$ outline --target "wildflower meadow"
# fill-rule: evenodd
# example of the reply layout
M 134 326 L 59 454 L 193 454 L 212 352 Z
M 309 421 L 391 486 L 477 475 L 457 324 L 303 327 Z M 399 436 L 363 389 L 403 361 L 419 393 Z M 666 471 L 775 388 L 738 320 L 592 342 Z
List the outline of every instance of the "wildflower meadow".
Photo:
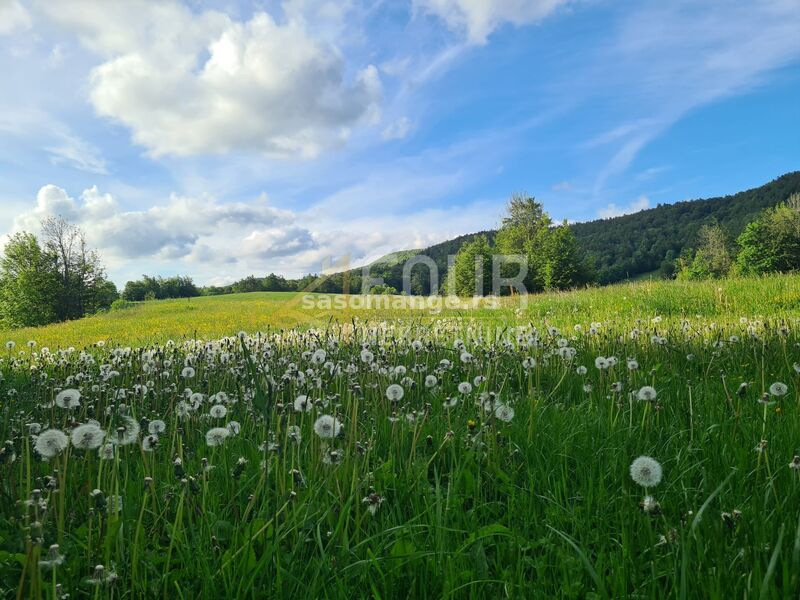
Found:
M 800 290 L 796 277 L 714 283 L 647 283 L 541 297 L 522 310 L 509 301 L 493 314 L 454 310 L 434 316 L 399 310 L 364 314 L 312 312 L 307 323 L 281 320 L 276 306 L 270 322 L 254 328 L 235 297 L 220 301 L 233 310 L 205 332 L 189 326 L 182 303 L 155 303 L 87 320 L 82 334 L 75 324 L 14 332 L 0 354 L 0 598 L 695 598 L 796 598 L 800 587 Z M 163 326 L 137 331 L 152 318 Z

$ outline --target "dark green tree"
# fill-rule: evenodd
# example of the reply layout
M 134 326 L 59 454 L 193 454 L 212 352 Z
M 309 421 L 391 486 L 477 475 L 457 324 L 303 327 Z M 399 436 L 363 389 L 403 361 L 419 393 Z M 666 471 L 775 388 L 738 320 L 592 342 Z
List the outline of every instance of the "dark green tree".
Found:
M 788 201 L 776 207 L 764 210 L 756 220 L 748 224 L 737 240 L 740 250 L 736 262 L 738 271 L 745 274 L 761 274 L 771 272 L 787 272 L 800 269 L 800 195 L 796 194 L 790 197 Z
M 0 319 L 5 327 L 41 326 L 57 320 L 60 284 L 56 266 L 56 257 L 41 246 L 33 234 L 23 232 L 14 235 L 6 244 L 3 255 L 0 259 Z
M 485 236 L 478 236 L 463 246 L 456 256 L 452 276 L 452 285 L 456 294 L 460 296 L 482 296 L 490 294 L 492 290 L 492 251 Z
M 589 278 L 580 249 L 574 235 L 567 222 L 565 220 L 561 225 L 550 229 L 543 241 L 543 250 L 540 271 L 542 275 L 542 282 L 545 289 L 569 289 L 588 282 Z

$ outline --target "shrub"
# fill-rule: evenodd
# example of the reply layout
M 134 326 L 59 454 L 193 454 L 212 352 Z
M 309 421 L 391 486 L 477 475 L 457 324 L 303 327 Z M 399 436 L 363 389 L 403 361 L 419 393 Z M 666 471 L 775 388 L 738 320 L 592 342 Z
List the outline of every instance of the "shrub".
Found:
M 129 309 L 135 307 L 136 303 L 121 298 L 114 301 L 111 305 L 111 311 L 117 311 Z

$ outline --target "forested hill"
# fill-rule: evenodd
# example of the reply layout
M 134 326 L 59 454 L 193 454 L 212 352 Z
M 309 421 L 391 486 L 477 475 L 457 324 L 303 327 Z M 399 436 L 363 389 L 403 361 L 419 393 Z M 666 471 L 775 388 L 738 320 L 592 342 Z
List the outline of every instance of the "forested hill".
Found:
M 698 230 L 706 223 L 718 222 L 734 239 L 761 210 L 784 201 L 793 193 L 800 192 L 800 170 L 782 176 L 760 187 L 722 197 L 693 200 L 661 205 L 629 215 L 574 224 L 572 228 L 578 241 L 593 262 L 599 283 L 609 283 L 657 270 L 665 259 L 677 257 L 686 248 L 691 248 L 696 242 Z
M 570 225 L 578 245 L 585 255 L 594 280 L 601 284 L 616 282 L 661 270 L 664 275 L 671 275 L 675 260 L 685 251 L 693 249 L 698 242 L 698 233 L 703 225 L 716 223 L 726 230 L 732 242 L 761 211 L 785 201 L 794 193 L 800 193 L 800 170 L 782 176 L 760 187 L 722 197 L 665 204 L 633 214 Z M 492 246 L 498 231 L 488 230 L 463 235 L 426 248 L 398 251 L 382 257 L 369 265 L 369 276 L 374 280 L 383 280 L 383 285 L 377 287 L 375 293 L 403 291 L 403 270 L 409 258 L 426 255 L 437 265 L 439 278 L 432 290 L 428 268 L 419 266 L 411 270 L 411 294 L 422 295 L 439 292 L 447 274 L 450 257 L 454 257 L 465 244 L 482 234 Z M 362 291 L 362 267 L 320 278 L 310 274 L 298 280 L 291 280 L 272 274 L 262 279 L 252 276 L 223 288 L 204 288 L 201 292 L 209 295 L 255 291 L 277 291 L 304 290 L 310 287 L 320 292 Z
M 715 222 L 724 227 L 733 239 L 740 234 L 746 224 L 765 208 L 776 205 L 786 200 L 793 193 L 800 192 L 800 170 L 782 176 L 760 187 L 722 197 L 684 201 L 671 204 L 661 204 L 654 208 L 628 215 L 573 224 L 571 228 L 594 269 L 598 283 L 611 283 L 658 270 L 664 261 L 669 261 L 679 256 L 684 249 L 692 248 L 696 242 L 699 229 L 705 224 Z M 485 231 L 464 235 L 421 250 L 406 251 L 407 255 L 424 254 L 435 261 L 443 278 L 446 272 L 448 256 L 456 254 L 463 244 L 482 234 L 492 243 L 496 231 Z M 395 260 L 380 259 L 371 265 L 371 276 L 383 278 L 386 283 L 401 289 L 402 265 Z M 412 276 L 412 292 L 417 293 L 428 293 L 428 286 L 420 272 L 419 282 Z

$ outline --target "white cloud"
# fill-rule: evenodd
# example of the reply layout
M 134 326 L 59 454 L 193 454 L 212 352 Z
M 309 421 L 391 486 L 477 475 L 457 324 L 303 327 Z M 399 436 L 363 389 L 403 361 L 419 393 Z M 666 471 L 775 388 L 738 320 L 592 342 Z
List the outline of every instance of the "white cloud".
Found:
M 51 160 L 54 164 L 65 164 L 77 169 L 88 173 L 104 175 L 108 173 L 105 161 L 100 154 L 98 149 L 91 144 L 75 136 L 65 132 L 61 132 L 57 136 L 56 145 L 46 147 L 45 150 L 50 154 Z
M 626 207 L 619 207 L 614 203 L 610 203 L 604 208 L 598 209 L 597 214 L 599 218 L 606 219 L 638 212 L 648 209 L 650 206 L 648 196 L 642 195 Z
M 255 230 L 244 239 L 242 247 L 246 254 L 264 259 L 269 259 L 281 256 L 287 256 L 315 248 L 317 244 L 311 232 L 304 228 L 296 225 L 281 228 L 275 227 Z
M 549 16 L 561 6 L 567 4 L 568 0 L 414 0 L 415 9 L 435 15 L 444 20 L 450 29 L 463 33 L 471 44 L 485 44 L 489 35 L 502 25 L 508 23 L 519 26 L 538 22 Z
M 0 0 L 0 35 L 8 35 L 23 32 L 29 29 L 32 23 L 30 15 L 23 5 L 17 0 Z
M 617 28 L 613 42 L 607 47 L 602 47 L 586 73 L 572 79 L 589 94 L 610 90 L 621 113 L 626 115 L 626 121 L 610 129 L 583 145 L 588 148 L 610 145 L 613 153 L 598 175 L 594 191 L 599 192 L 609 178 L 624 172 L 649 143 L 690 112 L 700 107 L 750 90 L 765 82 L 770 74 L 800 57 L 800 4 L 795 0 L 767 0 L 760 2 L 742 2 L 730 0 L 708 3 L 680 0 L 673 2 L 654 2 L 644 3 L 627 12 Z
M 573 190 L 573 184 L 569 181 L 565 180 L 557 183 L 551 186 L 551 189 L 556 192 L 567 192 Z
M 340 210 L 330 210 L 330 197 L 301 212 L 282 210 L 270 204 L 263 197 L 249 202 L 225 203 L 209 198 L 194 198 L 175 195 L 140 210 L 125 210 L 114 196 L 93 187 L 86 189 L 75 199 L 66 190 L 55 185 L 46 185 L 39 190 L 34 206 L 17 210 L 11 230 L 0 235 L 22 230 L 38 232 L 42 220 L 50 216 L 62 216 L 84 229 L 91 245 L 99 250 L 112 278 L 119 284 L 143 274 L 189 273 L 200 283 L 228 281 L 252 274 L 280 273 L 293 277 L 312 272 L 321 272 L 325 265 L 345 259 L 352 265 L 362 265 L 367 259 L 401 249 L 424 247 L 466 232 L 482 230 L 492 225 L 502 209 L 502 201 L 480 201 L 463 205 L 423 208 L 400 216 L 357 209 L 355 196 L 368 192 L 368 187 L 348 190 L 341 198 L 346 201 Z M 419 178 L 409 183 L 408 189 L 419 189 L 427 183 Z M 435 189 L 424 196 L 432 198 L 439 194 Z M 445 181 L 434 181 L 434 188 L 445 185 Z
M 45 152 L 53 164 L 63 165 L 89 173 L 103 175 L 108 173 L 106 163 L 99 149 L 76 135 L 65 125 L 48 114 L 36 109 L 23 108 L 0 112 L 0 132 L 14 137 L 20 145 L 29 145 Z
M 156 205 L 143 210 L 124 211 L 112 195 L 100 193 L 97 187 L 85 189 L 78 201 L 69 196 L 66 190 L 54 185 L 46 185 L 39 190 L 35 208 L 19 214 L 14 222 L 14 230 L 38 231 L 41 221 L 49 216 L 60 216 L 84 228 L 90 242 L 114 260 L 145 259 L 175 259 L 189 257 L 203 245 L 213 248 L 225 257 L 235 257 L 240 251 L 240 245 L 248 233 L 262 227 L 273 228 L 294 222 L 294 215 L 268 205 L 262 200 L 251 203 L 219 203 L 211 199 L 191 198 L 174 195 L 163 205 Z
M 385 140 L 395 140 L 404 139 L 413 130 L 413 125 L 410 119 L 406 117 L 402 117 L 394 121 L 385 128 L 382 133 L 382 138 Z
M 377 121 L 382 92 L 378 71 L 372 64 L 352 73 L 338 49 L 330 42 L 312 37 L 303 19 L 295 17 L 280 25 L 268 13 L 259 12 L 246 22 L 235 21 L 223 13 L 211 11 L 196 13 L 179 3 L 131 0 L 98 4 L 89 0 L 71 0 L 40 5 L 53 21 L 76 33 L 83 44 L 105 60 L 90 73 L 90 99 L 96 111 L 131 128 L 134 141 L 144 146 L 154 155 L 214 154 L 240 150 L 258 151 L 274 157 L 311 157 L 348 139 L 352 127 Z

